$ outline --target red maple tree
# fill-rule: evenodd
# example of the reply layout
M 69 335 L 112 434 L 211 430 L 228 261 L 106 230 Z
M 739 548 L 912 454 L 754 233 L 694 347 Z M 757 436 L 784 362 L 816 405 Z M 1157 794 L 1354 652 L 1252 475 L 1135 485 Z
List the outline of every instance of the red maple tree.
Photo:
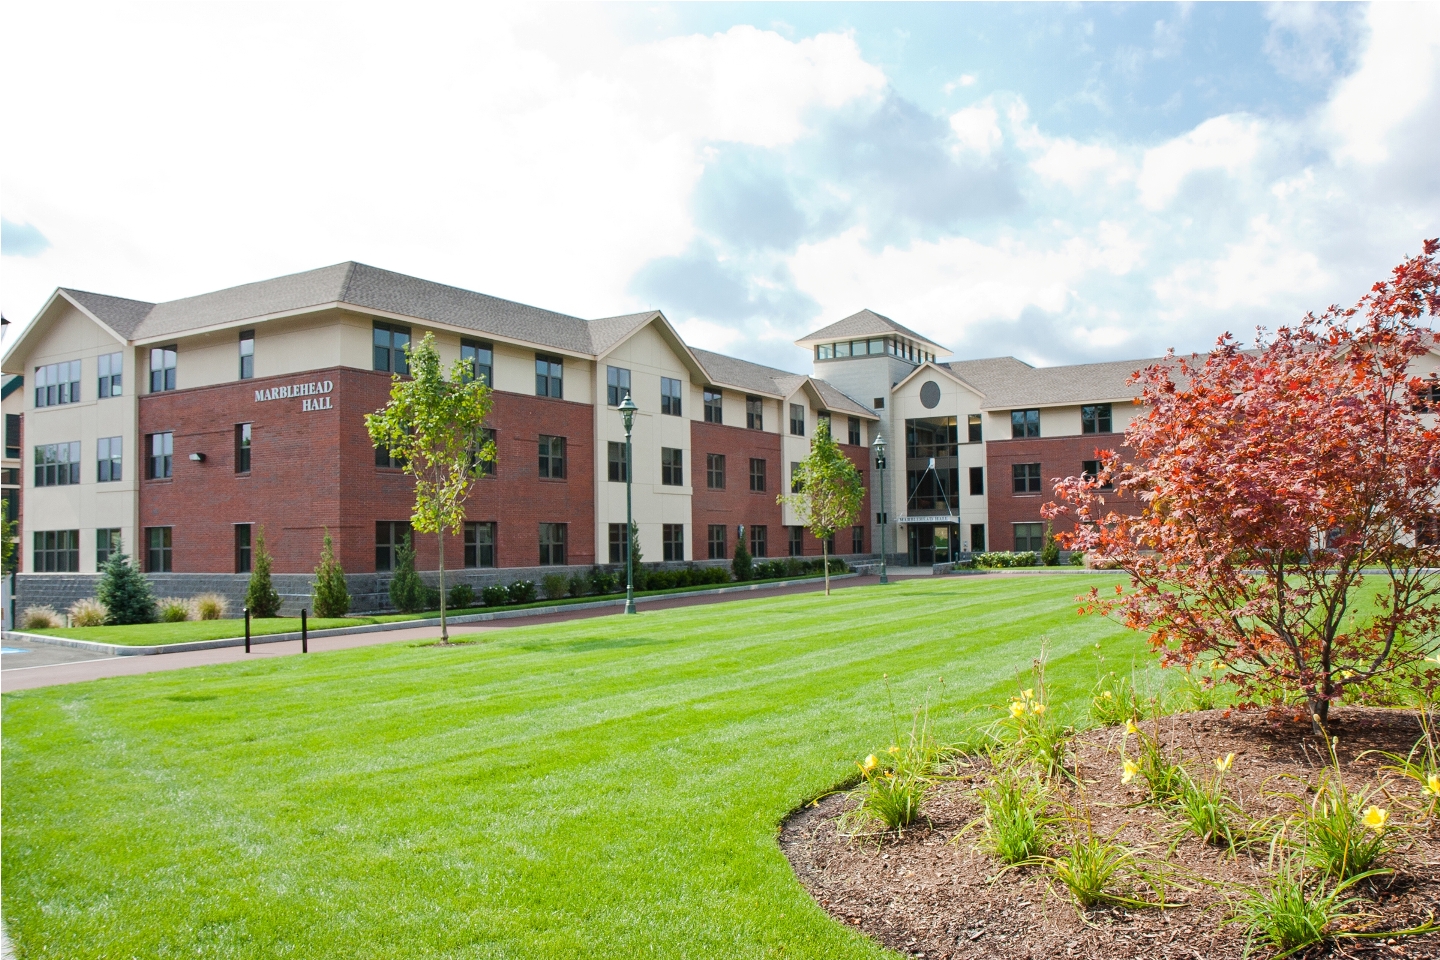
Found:
M 1440 510 L 1440 460 L 1432 381 L 1415 378 L 1412 364 L 1437 342 L 1422 318 L 1440 315 L 1440 241 L 1428 240 L 1423 255 L 1405 261 L 1349 310 L 1334 307 L 1258 339 L 1247 351 L 1226 333 L 1208 355 L 1167 359 L 1134 375 L 1146 411 L 1133 419 L 1124 436 L 1134 460 L 1123 463 L 1114 451 L 1099 451 L 1101 475 L 1059 480 L 1044 515 L 1074 519 L 1075 531 L 1059 535 L 1064 546 L 1112 562 L 1130 573 L 1133 590 L 1082 597 L 1082 612 L 1102 611 L 1147 634 L 1167 666 L 1218 660 L 1246 703 L 1304 703 L 1317 731 L 1325 729 L 1331 704 L 1349 692 L 1363 698 L 1378 678 L 1404 679 L 1433 697 L 1440 672 L 1427 662 L 1440 648 L 1440 549 L 1435 519 Z

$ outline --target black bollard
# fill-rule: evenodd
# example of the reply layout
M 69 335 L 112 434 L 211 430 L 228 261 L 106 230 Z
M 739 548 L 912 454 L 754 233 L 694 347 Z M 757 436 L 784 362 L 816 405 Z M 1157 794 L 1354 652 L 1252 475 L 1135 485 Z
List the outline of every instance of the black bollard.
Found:
M 301 615 L 302 653 L 308 653 L 308 638 L 307 615 L 307 610 L 302 607 Z
M 244 607 L 245 631 L 245 651 L 248 655 L 251 651 L 251 624 L 249 607 Z

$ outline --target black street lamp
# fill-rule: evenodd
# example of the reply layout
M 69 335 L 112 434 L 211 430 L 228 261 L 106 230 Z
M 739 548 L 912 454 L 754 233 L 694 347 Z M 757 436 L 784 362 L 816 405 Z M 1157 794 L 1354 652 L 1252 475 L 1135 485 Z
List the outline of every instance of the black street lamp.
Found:
M 875 457 L 875 466 L 879 477 L 880 505 L 880 584 L 888 584 L 888 579 L 886 563 L 886 522 L 888 518 L 887 506 L 884 495 L 884 473 L 886 466 L 886 445 L 882 435 L 878 432 L 872 444 Z
M 618 407 L 626 433 L 625 454 L 627 517 L 625 547 L 627 583 L 625 614 L 636 614 L 634 595 L 633 546 L 634 533 L 632 505 L 632 476 L 633 472 L 631 435 L 634 417 L 638 407 L 627 392 L 622 402 Z

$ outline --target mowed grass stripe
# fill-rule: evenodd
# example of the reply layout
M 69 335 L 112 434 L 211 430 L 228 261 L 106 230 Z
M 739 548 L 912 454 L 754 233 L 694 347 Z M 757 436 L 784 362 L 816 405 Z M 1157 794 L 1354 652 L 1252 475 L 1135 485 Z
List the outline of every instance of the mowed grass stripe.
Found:
M 827 918 L 800 889 L 773 840 L 786 810 L 850 776 L 855 758 L 891 742 L 884 673 L 902 713 L 929 696 L 942 734 L 951 736 L 1005 698 L 1048 636 L 1052 679 L 1062 693 L 1082 694 L 1095 678 L 1094 643 L 1124 665 L 1144 648 L 1140 639 L 1099 618 L 1077 618 L 1072 596 L 1104 578 L 920 580 L 820 595 L 777 597 L 497 631 L 450 650 L 397 644 L 23 692 L 5 696 L 4 823 L 5 913 L 21 956 L 395 957 L 868 957 L 883 951 Z

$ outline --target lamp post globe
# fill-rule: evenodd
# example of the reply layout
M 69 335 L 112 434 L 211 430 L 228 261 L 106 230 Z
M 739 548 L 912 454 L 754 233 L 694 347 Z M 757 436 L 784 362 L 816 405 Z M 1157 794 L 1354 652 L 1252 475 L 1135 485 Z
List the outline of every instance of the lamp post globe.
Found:
M 888 519 L 888 514 L 884 491 L 884 477 L 886 466 L 886 443 L 882 434 L 877 433 L 872 445 L 875 457 L 875 464 L 879 480 L 880 547 L 880 584 L 888 584 L 888 577 L 886 561 L 886 523 Z
M 633 423 L 638 408 L 628 392 L 618 407 L 625 431 L 625 469 L 627 517 L 624 553 L 626 562 L 626 597 L 625 614 L 636 614 L 634 597 L 633 524 L 632 493 L 632 444 L 631 439 Z

